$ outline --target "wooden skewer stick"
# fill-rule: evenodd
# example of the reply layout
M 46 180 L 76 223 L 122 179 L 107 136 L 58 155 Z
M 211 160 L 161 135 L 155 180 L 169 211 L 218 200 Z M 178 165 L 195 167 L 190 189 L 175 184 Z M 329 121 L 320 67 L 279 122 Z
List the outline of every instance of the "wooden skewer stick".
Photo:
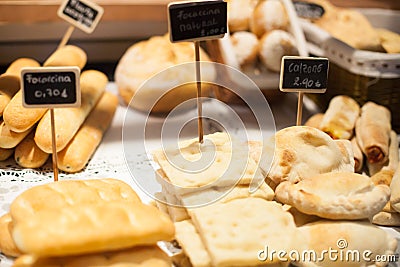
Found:
M 52 107 L 50 110 L 51 125 L 52 139 L 52 158 L 53 166 L 54 180 L 55 182 L 58 181 L 58 162 L 56 144 L 55 126 L 54 119 L 54 110 Z
M 305 93 L 301 92 L 298 92 L 298 99 L 297 114 L 297 118 L 296 125 L 298 126 L 302 125 L 302 115 L 303 99 L 303 94 Z
M 199 40 L 194 42 L 195 46 L 195 55 L 196 65 L 195 63 L 196 70 L 196 74 L 197 94 L 197 99 L 198 119 L 198 129 L 199 143 L 203 143 L 203 134 L 202 111 L 202 102 L 201 98 L 202 94 L 201 89 L 201 82 L 200 61 L 200 44 Z
M 74 26 L 70 25 L 64 35 L 61 41 L 58 46 L 58 48 L 64 47 L 68 42 L 75 28 Z

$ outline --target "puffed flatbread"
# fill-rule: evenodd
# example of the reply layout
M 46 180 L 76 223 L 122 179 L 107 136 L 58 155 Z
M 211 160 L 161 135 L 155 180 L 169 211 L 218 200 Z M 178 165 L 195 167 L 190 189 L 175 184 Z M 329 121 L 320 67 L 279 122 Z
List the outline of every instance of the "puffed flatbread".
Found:
M 171 267 L 172 265 L 170 258 L 159 248 L 156 246 L 140 246 L 114 252 L 108 252 L 96 254 L 91 254 L 75 256 L 52 258 L 36 258 L 30 255 L 25 255 L 16 259 L 13 266 L 16 267 L 87 267 L 154 267 Z
M 12 203 L 10 207 L 10 213 L 14 221 L 25 221 L 27 216 L 33 215 L 40 210 L 49 208 L 58 210 L 66 206 L 80 205 L 90 203 L 98 203 L 101 201 L 107 202 L 115 200 L 122 201 L 140 202 L 140 199 L 134 190 L 127 184 L 121 180 L 109 178 L 103 179 L 71 180 L 59 181 L 33 187 L 21 193 Z
M 178 148 L 159 150 L 154 151 L 153 157 L 167 177 L 169 181 L 175 188 L 175 192 L 180 195 L 204 189 L 211 186 L 222 187 L 228 187 L 237 184 L 250 184 L 253 179 L 261 180 L 265 179 L 255 161 L 249 155 L 249 147 L 247 143 L 232 139 L 227 133 L 217 133 L 204 136 L 204 143 L 200 145 L 197 138 L 180 142 Z
M 311 254 L 306 255 L 304 261 L 299 261 L 296 265 L 303 267 L 324 267 L 328 266 L 333 267 L 374 266 L 383 266 L 388 263 L 382 262 L 373 265 L 376 255 L 383 256 L 393 255 L 395 253 L 398 241 L 384 230 L 368 222 L 356 221 L 328 221 L 324 220 L 315 222 L 299 227 L 299 230 L 304 238 L 304 243 L 308 245 L 307 250 L 315 252 L 316 258 Z M 338 253 L 331 254 L 327 253 L 323 254 L 323 250 L 330 251 L 336 250 Z M 372 252 L 367 254 L 365 252 Z M 332 255 L 338 256 L 336 258 Z
M 267 244 L 269 249 L 289 251 L 293 249 L 297 234 L 297 230 L 292 215 L 284 210 L 281 205 L 273 201 L 268 201 L 258 198 L 244 198 L 235 200 L 225 203 L 219 203 L 191 210 L 191 215 L 195 226 L 202 238 L 204 244 L 211 257 L 212 266 L 250 266 L 266 264 L 279 264 L 280 261 L 276 258 L 272 259 L 268 258 L 263 262 L 258 259 L 258 252 L 264 249 Z
M 123 249 L 140 245 L 152 245 L 162 240 L 171 241 L 174 237 L 174 227 L 172 221 L 163 213 L 155 207 L 138 202 L 117 201 L 92 204 L 85 204 L 73 206 L 67 206 L 57 210 L 53 209 L 45 209 L 37 212 L 27 220 L 15 222 L 12 232 L 12 236 L 17 246 L 22 252 L 42 257 L 73 255 Z
M 337 172 L 344 172 L 342 171 L 354 172 L 354 160 L 349 159 L 347 151 L 341 147 L 327 134 L 315 128 L 306 126 L 292 126 L 279 131 L 275 134 L 275 154 L 271 169 L 267 177 L 277 184 L 283 181 L 289 181 L 294 183 L 320 173 Z
M 275 191 L 276 199 L 281 202 L 292 206 L 304 213 L 330 219 L 363 219 L 368 218 L 382 210 L 382 209 L 388 201 L 390 196 L 390 188 L 386 185 L 375 185 L 368 176 L 355 173 L 329 173 L 317 175 L 294 184 L 288 181 L 280 183 Z

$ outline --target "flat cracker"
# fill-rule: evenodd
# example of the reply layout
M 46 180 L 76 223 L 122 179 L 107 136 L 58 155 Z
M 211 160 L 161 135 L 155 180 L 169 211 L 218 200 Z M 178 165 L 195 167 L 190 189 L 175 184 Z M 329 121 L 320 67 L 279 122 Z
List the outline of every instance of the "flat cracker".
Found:
M 279 261 L 275 258 L 272 263 L 268 258 L 264 263 L 257 258 L 257 253 L 267 245 L 270 249 L 290 251 L 293 247 L 297 231 L 293 218 L 290 213 L 284 211 L 281 205 L 272 201 L 268 201 L 258 198 L 244 198 L 230 201 L 226 203 L 217 203 L 213 205 L 197 208 L 192 210 L 192 219 L 211 257 L 213 266 L 250 266 L 271 263 L 279 264 Z
M 373 215 L 382 210 L 382 209 L 388 201 L 390 196 L 390 190 L 388 186 L 384 185 L 374 185 L 369 177 L 358 173 L 331 173 L 321 174 L 301 181 L 296 184 L 286 181 L 278 185 L 275 192 L 277 200 L 281 202 L 292 206 L 304 213 L 330 219 L 363 219 L 368 218 Z

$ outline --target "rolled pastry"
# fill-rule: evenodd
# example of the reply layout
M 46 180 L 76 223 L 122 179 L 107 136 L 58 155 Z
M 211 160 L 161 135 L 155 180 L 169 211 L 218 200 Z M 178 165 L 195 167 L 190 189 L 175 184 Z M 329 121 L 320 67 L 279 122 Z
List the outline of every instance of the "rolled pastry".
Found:
M 353 135 L 353 131 L 360 112 L 360 107 L 356 101 L 350 97 L 343 95 L 339 95 L 332 98 L 320 124 L 320 129 L 325 132 L 329 134 L 332 138 L 337 139 L 350 139 Z
M 88 70 L 83 72 L 82 72 L 80 80 L 81 92 L 81 106 L 72 108 L 63 108 L 54 110 L 54 116 L 56 136 L 56 150 L 58 152 L 65 148 L 72 139 L 90 112 L 96 104 L 105 90 L 108 80 L 107 76 L 100 71 L 92 70 Z M 48 153 L 52 153 L 52 142 L 51 131 L 50 112 L 48 111 L 39 122 L 36 131 L 34 139 L 39 148 Z
M 306 126 L 313 127 L 319 129 L 320 129 L 320 125 L 323 117 L 325 115 L 322 113 L 317 113 L 308 118 L 304 125 Z
M 30 133 L 33 128 L 33 127 L 24 132 L 22 132 L 18 133 L 11 130 L 10 129 L 4 122 L 0 122 L 0 148 L 10 149 L 15 147 Z
M 362 170 L 363 166 L 364 155 L 363 154 L 357 142 L 356 137 L 353 137 L 351 140 L 351 142 L 353 150 L 355 165 L 355 172 L 359 172 L 358 173 Z
M 4 120 L 11 129 L 16 132 L 23 132 L 32 127 L 36 123 L 40 120 L 47 110 L 47 108 L 28 108 L 23 107 L 22 98 L 22 92 L 18 92 L 12 99 L 9 104 L 4 111 Z M 56 50 L 46 61 L 43 66 L 47 67 L 54 66 L 77 66 L 81 69 L 85 66 L 86 62 L 86 53 L 80 48 L 72 45 L 68 45 L 63 47 Z
M 362 106 L 360 119 L 356 122 L 356 133 L 357 141 L 361 149 L 366 156 L 368 163 L 380 163 L 386 161 L 388 156 L 391 127 L 391 112 L 385 107 L 372 102 L 368 102 Z
M 31 131 L 32 132 L 28 135 L 16 146 L 14 154 L 14 158 L 17 164 L 22 167 L 27 168 L 38 168 L 45 164 L 49 156 L 49 154 L 41 150 L 36 144 L 34 140 L 34 136 L 35 132 Z
M 391 207 L 398 212 L 400 212 L 400 167 L 398 167 L 395 172 L 392 178 L 392 180 L 390 186 L 391 191 L 390 202 Z
M 396 132 L 392 130 L 390 134 L 389 153 L 386 161 L 377 163 L 371 163 L 367 162 L 368 169 L 370 176 L 375 174 L 382 170 L 389 171 L 393 172 L 394 173 L 397 168 L 399 161 L 399 144 L 397 134 Z
M 109 92 L 105 92 L 98 102 L 74 137 L 63 150 L 58 153 L 58 167 L 65 172 L 76 172 L 82 170 L 102 140 L 104 132 L 107 130 L 112 120 L 118 104 L 118 97 Z
M 13 227 L 13 223 L 11 217 L 9 213 L 7 213 L 0 217 L 0 252 L 8 256 L 15 257 L 19 256 L 21 255 L 21 251 L 17 248 L 12 238 L 11 233 Z

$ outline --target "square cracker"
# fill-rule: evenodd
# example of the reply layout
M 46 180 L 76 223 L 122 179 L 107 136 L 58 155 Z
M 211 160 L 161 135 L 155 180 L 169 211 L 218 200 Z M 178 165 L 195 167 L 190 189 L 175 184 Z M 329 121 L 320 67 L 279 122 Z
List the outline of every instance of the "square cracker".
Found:
M 268 201 L 258 198 L 243 198 L 224 203 L 219 203 L 192 210 L 192 219 L 211 257 L 213 266 L 221 267 L 224 266 L 250 266 L 273 263 L 278 264 L 279 262 L 276 257 L 272 259 L 268 258 L 265 262 L 261 262 L 257 256 L 259 251 L 265 249 L 266 245 L 271 250 L 278 250 L 289 251 L 294 248 L 297 231 L 293 218 L 290 213 L 284 211 L 281 205 L 273 201 Z

